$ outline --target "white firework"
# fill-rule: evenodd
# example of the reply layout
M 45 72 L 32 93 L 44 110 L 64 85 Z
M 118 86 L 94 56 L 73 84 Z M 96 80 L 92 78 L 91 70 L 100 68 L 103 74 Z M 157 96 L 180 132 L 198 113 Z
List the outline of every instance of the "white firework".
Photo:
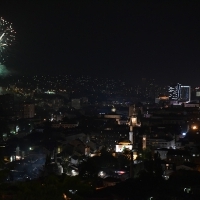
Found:
M 0 20 L 0 63 L 3 63 L 5 59 L 3 58 L 7 57 L 3 54 L 5 53 L 7 48 L 12 44 L 15 39 L 15 33 L 17 33 L 13 30 L 12 25 L 12 23 L 9 23 L 9 22 L 5 20 L 1 17 Z

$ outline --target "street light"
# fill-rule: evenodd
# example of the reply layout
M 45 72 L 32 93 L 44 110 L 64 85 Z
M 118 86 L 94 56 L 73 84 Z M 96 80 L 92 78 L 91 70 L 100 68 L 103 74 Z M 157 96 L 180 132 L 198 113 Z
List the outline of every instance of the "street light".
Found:
M 195 124 L 193 127 L 192 125 L 192 129 L 195 130 L 198 128 Z

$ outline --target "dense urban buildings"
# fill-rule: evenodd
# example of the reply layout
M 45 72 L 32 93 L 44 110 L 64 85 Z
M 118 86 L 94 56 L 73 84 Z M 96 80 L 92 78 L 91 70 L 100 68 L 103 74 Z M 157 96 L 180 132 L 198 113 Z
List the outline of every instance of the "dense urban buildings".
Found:
M 58 77 L 48 76 L 36 76 L 32 79 L 27 77 L 8 77 L 2 84 L 2 92 L 0 96 L 1 114 L 1 145 L 2 171 L 9 170 L 1 181 L 11 183 L 20 181 L 35 180 L 53 173 L 57 176 L 64 174 L 68 177 L 78 177 L 84 180 L 86 185 L 92 179 L 94 183 L 92 188 L 95 199 L 99 187 L 102 192 L 109 186 L 118 187 L 118 183 L 124 185 L 129 180 L 133 180 L 132 185 L 144 170 L 150 174 L 156 172 L 152 179 L 159 177 L 163 180 L 163 184 L 168 184 L 174 175 L 182 170 L 199 171 L 200 159 L 200 140 L 199 135 L 200 119 L 199 102 L 196 95 L 196 89 L 193 90 L 190 86 L 183 86 L 179 84 L 170 88 L 168 93 L 166 86 L 156 86 L 156 80 L 149 88 L 142 78 L 142 85 L 134 86 L 120 80 L 102 79 L 94 79 L 90 77 L 72 77 L 67 75 Z M 152 95 L 143 96 L 143 90 Z M 65 193 L 71 197 L 76 194 L 70 193 Z M 78 191 L 77 195 L 85 196 Z M 91 177 L 95 176 L 99 177 L 96 179 Z M 190 97 L 195 99 L 190 101 Z M 95 162 L 100 163 L 95 166 Z M 88 193 L 85 197 L 89 198 Z

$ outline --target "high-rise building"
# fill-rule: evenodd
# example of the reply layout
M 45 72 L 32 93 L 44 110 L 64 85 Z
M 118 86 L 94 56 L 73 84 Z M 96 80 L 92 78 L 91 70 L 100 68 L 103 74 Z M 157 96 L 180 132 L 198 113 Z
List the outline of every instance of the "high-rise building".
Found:
M 169 91 L 169 99 L 173 101 L 179 101 L 181 97 L 181 84 L 177 83 L 179 84 L 175 85 L 169 86 L 168 93 Z
M 177 103 L 185 103 L 190 102 L 191 98 L 191 87 L 189 86 L 184 86 L 178 83 L 177 85 L 169 86 L 168 93 L 169 91 L 169 97 L 170 101 L 173 101 Z
M 180 101 L 183 102 L 190 102 L 191 98 L 191 87 L 189 86 L 181 86 L 181 97 Z

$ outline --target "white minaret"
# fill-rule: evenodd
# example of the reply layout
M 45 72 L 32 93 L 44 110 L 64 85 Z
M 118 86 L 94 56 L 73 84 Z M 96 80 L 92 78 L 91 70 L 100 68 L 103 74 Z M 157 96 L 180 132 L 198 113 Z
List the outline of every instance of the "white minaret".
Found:
M 134 104 L 133 111 L 133 112 L 131 116 L 130 115 L 130 119 L 129 126 L 130 126 L 129 139 L 131 142 L 131 144 L 134 144 L 133 133 L 133 126 L 134 128 L 137 124 L 137 117 L 135 109 L 135 105 Z
M 130 119 L 130 126 L 129 139 L 131 142 L 132 145 L 133 143 L 133 130 L 132 121 Z
M 137 126 L 137 115 L 135 107 L 135 104 L 133 107 L 133 112 L 131 116 L 131 119 L 133 127 Z

